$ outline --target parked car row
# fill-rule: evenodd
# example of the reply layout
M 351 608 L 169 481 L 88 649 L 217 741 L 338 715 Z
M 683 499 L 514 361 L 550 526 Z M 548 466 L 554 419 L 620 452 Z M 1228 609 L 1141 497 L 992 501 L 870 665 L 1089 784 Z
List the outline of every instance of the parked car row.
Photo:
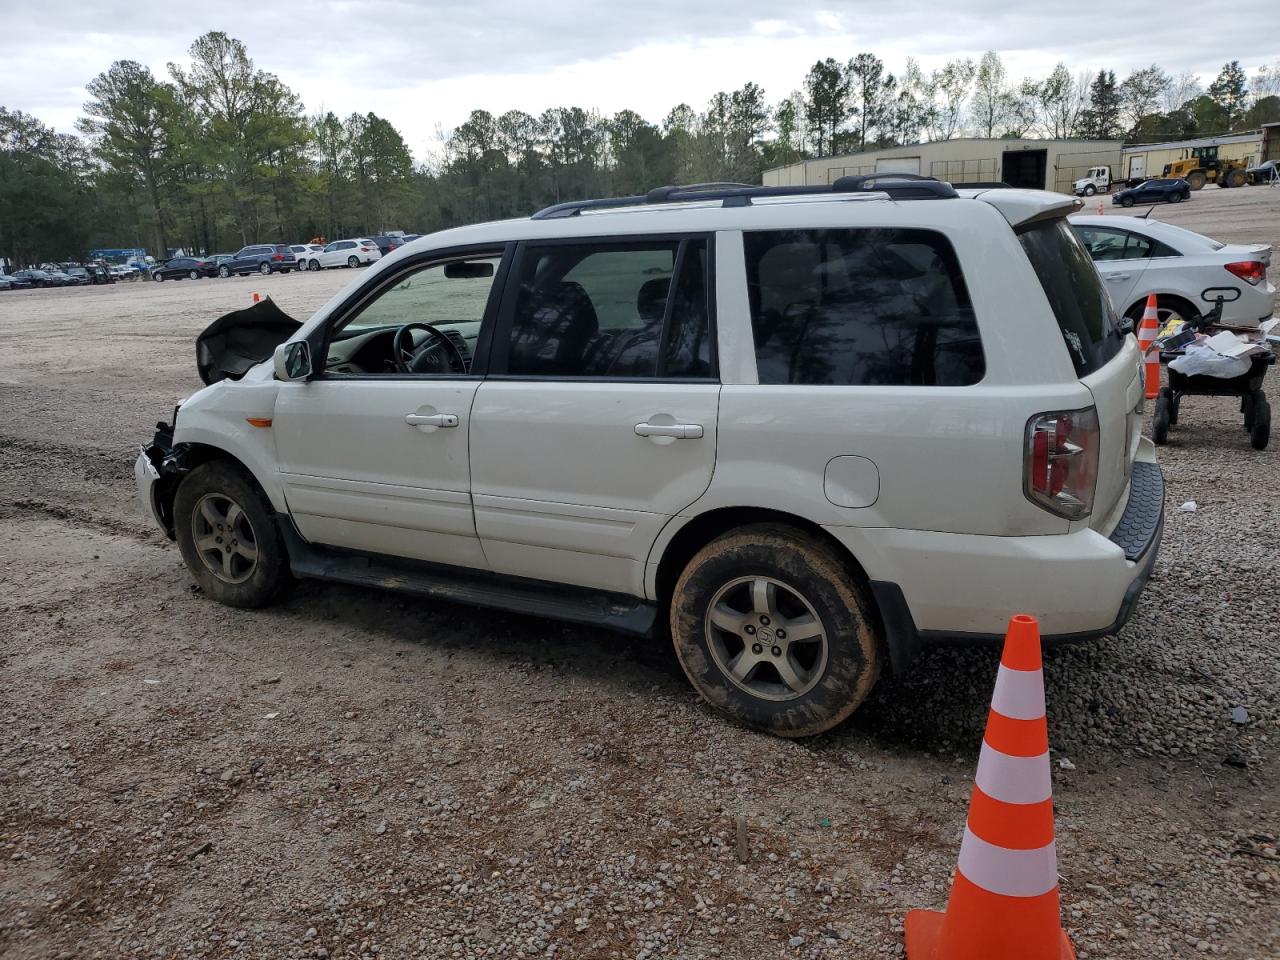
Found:
M 327 244 L 254 244 L 243 247 L 235 253 L 176 257 L 150 267 L 146 274 L 157 283 L 173 279 L 227 278 L 236 275 L 287 273 L 291 271 L 316 271 L 327 268 L 364 266 L 372 263 L 420 235 L 395 235 L 338 240 Z M 0 290 L 54 287 L 104 283 L 141 276 L 143 272 L 133 266 L 100 264 L 66 264 L 21 270 L 8 275 L 0 273 Z

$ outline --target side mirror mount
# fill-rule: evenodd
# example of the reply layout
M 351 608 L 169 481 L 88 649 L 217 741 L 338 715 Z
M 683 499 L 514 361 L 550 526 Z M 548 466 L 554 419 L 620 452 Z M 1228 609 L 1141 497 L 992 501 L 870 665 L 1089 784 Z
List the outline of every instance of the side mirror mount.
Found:
M 286 381 L 306 380 L 312 373 L 312 366 L 309 345 L 306 341 L 292 341 L 277 345 L 273 355 L 274 374 L 277 380 Z

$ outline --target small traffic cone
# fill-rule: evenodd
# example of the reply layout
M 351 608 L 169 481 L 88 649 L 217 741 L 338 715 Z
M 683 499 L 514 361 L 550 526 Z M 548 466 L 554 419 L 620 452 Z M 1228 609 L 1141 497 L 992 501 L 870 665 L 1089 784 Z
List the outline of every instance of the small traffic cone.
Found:
M 1075 960 L 1074 949 L 1061 925 L 1040 639 L 1036 619 L 1020 614 L 1010 620 L 978 764 L 968 818 L 946 912 L 911 910 L 905 918 L 906 960 Z
M 1099 216 L 1104 215 L 1104 210 L 1103 203 L 1100 198 L 1098 204 L 1098 208 L 1097 212 Z
M 252 303 L 257 304 L 261 299 L 259 293 L 253 291 L 252 298 Z
M 1158 396 L 1160 387 L 1160 370 L 1159 353 L 1153 349 L 1159 330 L 1159 323 L 1156 294 L 1152 293 L 1148 295 L 1138 334 L 1139 346 L 1144 360 L 1145 378 L 1145 399 L 1153 399 Z

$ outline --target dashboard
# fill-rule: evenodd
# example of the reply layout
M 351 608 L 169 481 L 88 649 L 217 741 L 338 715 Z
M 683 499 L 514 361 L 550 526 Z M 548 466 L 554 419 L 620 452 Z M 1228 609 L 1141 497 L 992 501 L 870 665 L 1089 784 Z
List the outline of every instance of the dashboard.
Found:
M 354 375 L 369 374 L 399 374 L 393 358 L 393 340 L 398 326 L 386 326 L 373 328 L 339 332 L 329 345 L 325 366 L 325 373 Z M 440 332 L 449 338 L 458 349 L 469 371 L 474 354 L 480 323 L 468 323 L 435 325 Z M 413 330 L 409 333 L 415 349 L 429 346 L 433 338 L 424 330 Z M 443 349 L 436 343 L 437 352 Z

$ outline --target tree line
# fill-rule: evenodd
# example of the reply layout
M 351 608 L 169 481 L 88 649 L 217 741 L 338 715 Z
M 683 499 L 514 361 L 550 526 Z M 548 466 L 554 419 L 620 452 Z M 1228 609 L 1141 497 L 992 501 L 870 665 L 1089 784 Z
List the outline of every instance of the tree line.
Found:
M 1074 75 L 1060 62 L 1043 78 L 1010 79 L 998 53 L 955 59 L 927 73 L 911 58 L 896 75 L 873 52 L 817 62 L 796 90 L 772 103 L 756 82 L 713 96 L 701 110 L 682 102 L 656 123 L 628 109 L 609 116 L 577 106 L 549 108 L 541 113 L 473 111 L 460 126 L 441 136 L 433 154 L 417 164 L 396 126 L 374 113 L 308 115 L 301 100 L 277 76 L 256 66 L 243 43 L 219 31 L 194 40 L 189 68 L 170 63 L 163 77 L 136 61 L 120 60 L 90 82 L 76 135 L 57 133 L 29 114 L 0 106 L 0 255 L 20 263 L 81 256 L 90 247 L 144 247 L 159 258 L 175 247 L 208 254 L 250 243 L 375 234 L 396 227 L 425 232 L 476 220 L 521 215 L 564 199 L 636 193 L 660 184 L 720 181 L 759 182 L 763 169 L 807 158 L 961 136 L 1161 140 L 1229 132 L 1280 119 L 1280 64 L 1259 69 L 1251 79 L 1236 60 L 1225 65 L 1207 89 L 1190 73 L 1171 75 L 1155 64 L 1119 80 L 1113 70 Z

